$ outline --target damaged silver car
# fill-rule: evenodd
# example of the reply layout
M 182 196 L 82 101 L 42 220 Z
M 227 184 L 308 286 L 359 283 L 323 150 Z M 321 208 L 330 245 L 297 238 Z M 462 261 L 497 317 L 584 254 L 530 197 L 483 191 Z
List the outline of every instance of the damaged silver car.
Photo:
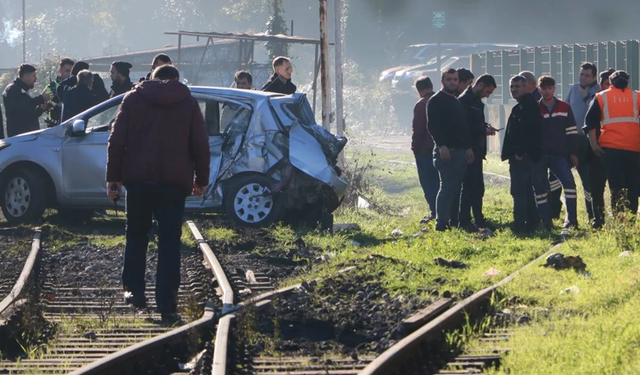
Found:
M 187 197 L 186 212 L 204 212 L 223 211 L 230 217 L 244 225 L 255 226 L 266 226 L 283 218 L 284 214 L 301 215 L 306 222 L 315 223 L 331 220 L 331 213 L 341 204 L 348 183 L 340 177 L 336 159 L 348 140 L 333 135 L 317 124 L 312 110 L 304 93 L 287 96 L 256 91 L 208 87 L 190 87 L 202 110 L 209 136 L 211 155 L 211 178 L 205 197 Z M 110 130 L 123 95 L 102 103 L 53 128 L 27 133 L 0 141 L 0 196 L 2 211 L 8 221 L 14 223 L 28 222 L 39 219 L 47 207 L 54 207 L 60 210 L 79 210 L 114 209 L 114 203 L 107 198 L 105 181 L 106 153 Z M 125 206 L 122 201 L 117 204 L 121 210 Z

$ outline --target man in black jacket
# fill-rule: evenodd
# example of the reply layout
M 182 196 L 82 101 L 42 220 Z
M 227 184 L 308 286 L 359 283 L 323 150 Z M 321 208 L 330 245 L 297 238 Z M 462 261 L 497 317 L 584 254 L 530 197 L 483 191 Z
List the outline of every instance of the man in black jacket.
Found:
M 7 121 L 7 136 L 10 137 L 24 133 L 40 129 L 39 118 L 44 112 L 43 104 L 51 99 L 50 95 L 46 93 L 33 98 L 27 92 L 33 88 L 37 78 L 36 68 L 28 64 L 21 64 L 18 70 L 18 77 L 12 83 L 8 85 L 3 94 L 3 98 L 6 111 Z
M 167 65 L 171 65 L 172 64 L 172 60 L 171 59 L 168 55 L 163 53 L 158 53 L 160 54 L 155 55 L 152 61 L 151 70 L 145 77 L 141 77 L 138 82 L 144 82 L 142 81 L 150 80 L 152 72 L 157 68 L 161 66 Z
M 62 117 L 62 121 L 65 121 L 90 108 L 97 104 L 97 97 L 92 93 L 92 88 L 94 81 L 94 75 L 88 70 L 84 70 L 78 73 L 77 78 L 78 82 L 76 86 L 68 92 L 66 94 L 63 103 L 64 104 Z
M 5 135 L 4 129 L 4 125 L 2 111 L 0 106 L 0 139 L 4 139 L 5 138 L 4 133 Z
M 434 165 L 438 171 L 441 183 L 436 202 L 436 230 L 443 231 L 447 229 L 453 205 L 459 205 L 459 199 L 456 203 L 456 198 L 460 191 L 467 165 L 473 162 L 474 156 L 471 146 L 471 141 L 463 107 L 454 95 L 458 85 L 458 74 L 455 69 L 449 69 L 443 72 L 441 81 L 442 89 L 429 99 L 427 106 L 427 117 L 428 129 L 432 136 L 435 143 L 434 154 Z
M 459 227 L 473 233 L 480 228 L 488 228 L 494 230 L 486 221 L 482 212 L 482 204 L 484 193 L 483 160 L 487 153 L 486 140 L 487 135 L 495 135 L 495 131 L 485 122 L 483 98 L 488 98 L 493 92 L 497 86 L 495 79 L 490 75 L 486 74 L 479 77 L 473 86 L 467 88 L 459 98 L 459 100 L 465 109 L 467 122 L 471 139 L 474 156 L 474 162 L 467 166 L 462 189 L 459 216 Z M 471 223 L 471 209 L 473 213 L 475 225 Z
M 131 63 L 120 61 L 116 62 L 113 62 L 111 68 L 110 73 L 110 77 L 112 81 L 111 91 L 109 97 L 112 98 L 114 97 L 132 90 L 135 87 L 130 78 L 130 70 L 132 67 Z
M 261 91 L 273 92 L 288 95 L 295 93 L 297 88 L 291 81 L 293 69 L 289 58 L 280 55 L 273 60 L 272 65 L 274 73 L 266 84 L 262 87 Z
M 534 198 L 533 183 L 533 167 L 539 161 L 541 153 L 541 125 L 542 117 L 538 103 L 527 89 L 527 79 L 522 76 L 515 76 L 510 81 L 511 96 L 519 102 L 514 106 L 508 121 L 502 151 L 502 160 L 509 160 L 509 168 L 511 180 L 511 191 L 514 201 L 514 219 L 513 230 L 517 233 L 532 231 L 538 228 L 539 216 Z

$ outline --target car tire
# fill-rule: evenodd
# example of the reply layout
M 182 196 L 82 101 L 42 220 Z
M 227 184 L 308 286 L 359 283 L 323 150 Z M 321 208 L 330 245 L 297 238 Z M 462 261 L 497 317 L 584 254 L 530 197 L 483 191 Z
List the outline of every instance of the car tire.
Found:
M 48 185 L 42 175 L 31 169 L 21 169 L 13 172 L 1 181 L 0 194 L 1 209 L 5 218 L 9 223 L 14 224 L 30 223 L 35 221 L 41 219 L 46 207 L 46 188 Z
M 226 214 L 235 221 L 242 225 L 252 227 L 266 227 L 280 220 L 283 212 L 284 201 L 282 195 L 278 193 L 270 195 L 262 196 L 266 189 L 274 183 L 264 175 L 256 174 L 249 174 L 236 177 L 230 180 L 226 185 L 224 192 L 224 204 Z

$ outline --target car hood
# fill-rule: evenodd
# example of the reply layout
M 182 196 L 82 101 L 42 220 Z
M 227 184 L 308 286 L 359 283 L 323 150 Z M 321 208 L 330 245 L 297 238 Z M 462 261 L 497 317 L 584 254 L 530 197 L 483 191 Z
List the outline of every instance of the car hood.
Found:
M 51 128 L 43 129 L 25 133 L 5 139 L 8 142 L 27 142 L 32 141 L 42 136 L 48 136 L 61 137 L 65 135 L 66 129 L 66 123 Z

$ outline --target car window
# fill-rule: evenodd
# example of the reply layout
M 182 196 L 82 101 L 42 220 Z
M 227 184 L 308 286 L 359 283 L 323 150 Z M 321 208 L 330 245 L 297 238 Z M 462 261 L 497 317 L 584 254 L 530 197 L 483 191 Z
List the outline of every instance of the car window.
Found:
M 234 103 L 202 98 L 198 98 L 198 103 L 202 112 L 207 130 L 209 136 L 214 136 L 226 133 L 240 134 L 246 132 L 250 121 L 252 111 Z
M 119 108 L 119 105 L 115 105 L 89 118 L 87 122 L 87 131 L 109 131 L 111 126 L 115 120 L 115 117 Z

